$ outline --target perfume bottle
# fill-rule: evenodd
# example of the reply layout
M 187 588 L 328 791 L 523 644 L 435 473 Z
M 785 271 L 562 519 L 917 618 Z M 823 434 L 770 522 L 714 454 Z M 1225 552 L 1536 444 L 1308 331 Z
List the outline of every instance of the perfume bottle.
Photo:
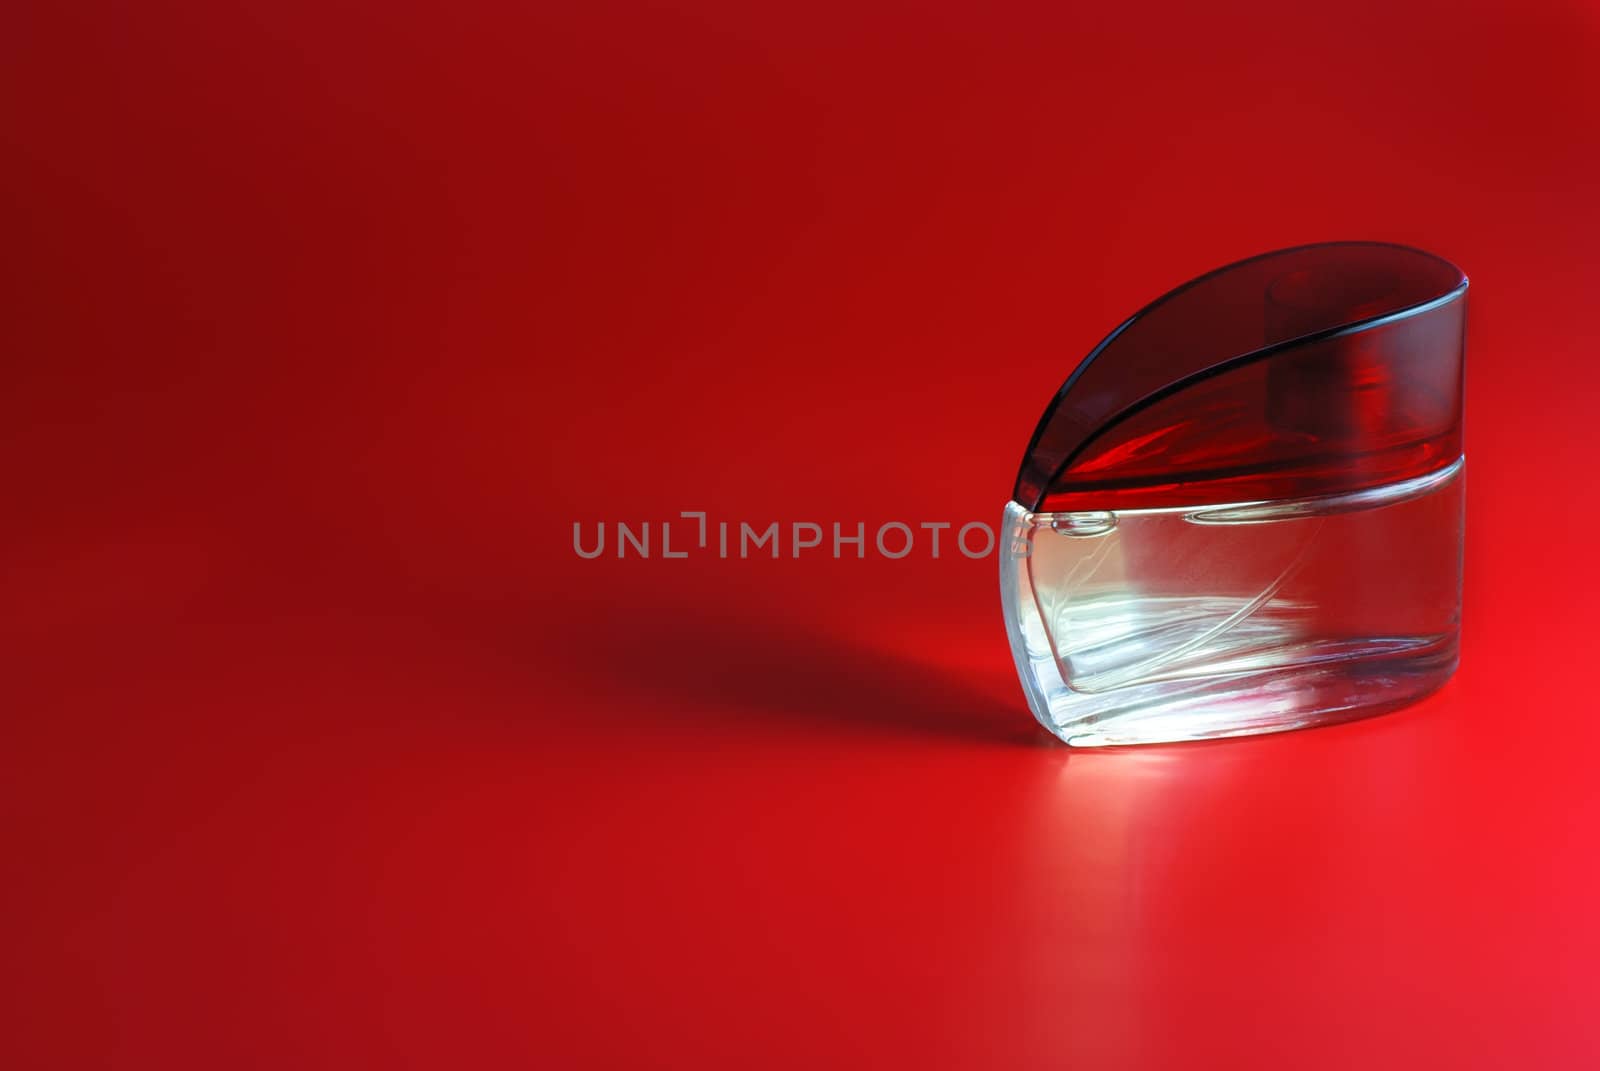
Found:
M 1416 699 L 1444 684 L 1457 665 L 1463 533 L 1462 383 L 1467 279 L 1456 266 L 1427 252 L 1383 243 L 1337 242 L 1271 252 L 1216 270 L 1168 293 L 1120 325 L 1083 360 L 1049 404 L 1027 449 L 1001 531 L 1002 602 L 1010 643 L 1028 702 L 1040 722 L 1069 744 L 1088 746 L 1207 739 L 1325 724 L 1381 713 Z

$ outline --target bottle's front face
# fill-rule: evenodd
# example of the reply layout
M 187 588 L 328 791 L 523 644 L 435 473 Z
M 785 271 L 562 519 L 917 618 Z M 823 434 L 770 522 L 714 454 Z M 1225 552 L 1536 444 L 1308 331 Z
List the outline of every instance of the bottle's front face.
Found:
M 1002 586 L 1009 640 L 1031 705 L 1040 722 L 1067 742 L 1087 746 L 1204 739 L 1323 724 L 1378 713 L 1418 698 L 1442 684 L 1455 668 L 1460 614 L 1465 463 L 1459 460 L 1431 473 L 1347 494 L 1231 505 L 1034 513 L 1013 502 L 1006 508 Z

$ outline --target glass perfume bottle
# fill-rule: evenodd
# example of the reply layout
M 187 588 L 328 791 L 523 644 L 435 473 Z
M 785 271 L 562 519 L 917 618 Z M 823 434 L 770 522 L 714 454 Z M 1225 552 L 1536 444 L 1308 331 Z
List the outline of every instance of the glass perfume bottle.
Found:
M 1043 725 L 1070 744 L 1088 746 L 1202 739 L 1291 729 L 1382 713 L 1420 697 L 1445 683 L 1457 664 L 1463 530 L 1462 382 L 1467 279 L 1452 263 L 1419 250 L 1379 243 L 1341 241 L 1272 252 L 1219 269 L 1172 291 L 1124 322 L 1083 360 L 1046 409 L 1027 450 L 1004 520 L 1001 560 L 1002 599 L 1009 639 L 1029 705 Z

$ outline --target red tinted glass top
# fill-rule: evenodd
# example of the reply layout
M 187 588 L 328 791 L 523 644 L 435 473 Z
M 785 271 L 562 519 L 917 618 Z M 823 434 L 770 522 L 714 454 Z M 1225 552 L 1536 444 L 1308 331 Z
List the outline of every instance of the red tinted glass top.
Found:
M 1147 508 L 1300 497 L 1361 489 L 1433 471 L 1459 457 L 1466 278 L 1456 266 L 1429 253 L 1389 244 L 1346 242 L 1307 246 L 1262 255 L 1209 273 L 1159 299 L 1120 326 L 1082 362 L 1045 411 L 1024 460 L 1014 493 L 1017 501 L 1036 511 Z

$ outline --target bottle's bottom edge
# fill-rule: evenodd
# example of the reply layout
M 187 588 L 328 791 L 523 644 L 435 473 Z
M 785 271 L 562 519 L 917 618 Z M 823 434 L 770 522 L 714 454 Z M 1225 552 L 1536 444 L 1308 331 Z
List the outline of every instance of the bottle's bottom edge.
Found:
M 1458 644 L 1455 635 L 1426 645 L 1388 654 L 1217 676 L 1148 682 L 1095 694 L 1070 692 L 1053 696 L 1048 710 L 1034 710 L 1041 723 L 1057 737 L 1073 747 L 1108 747 L 1210 740 L 1256 735 L 1337 724 L 1389 713 L 1423 699 L 1448 681 L 1458 665 Z

